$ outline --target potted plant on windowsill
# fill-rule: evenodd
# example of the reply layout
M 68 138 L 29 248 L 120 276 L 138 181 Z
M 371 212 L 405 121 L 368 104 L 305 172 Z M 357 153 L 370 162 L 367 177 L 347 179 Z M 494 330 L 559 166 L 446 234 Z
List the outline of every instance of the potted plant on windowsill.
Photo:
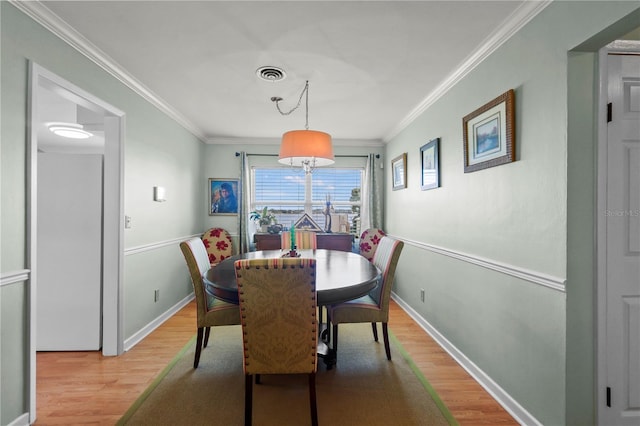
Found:
M 268 226 L 276 222 L 276 216 L 272 213 L 268 211 L 268 207 L 266 205 L 261 211 L 255 210 L 250 213 L 250 219 L 256 221 L 259 225 L 260 231 L 265 233 L 268 232 Z

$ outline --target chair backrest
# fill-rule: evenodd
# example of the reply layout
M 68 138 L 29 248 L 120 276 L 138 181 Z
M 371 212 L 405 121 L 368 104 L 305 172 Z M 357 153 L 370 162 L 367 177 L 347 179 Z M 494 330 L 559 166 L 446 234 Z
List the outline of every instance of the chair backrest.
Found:
M 299 230 L 295 230 L 295 242 L 298 249 L 317 249 L 317 239 L 316 232 L 311 231 Z M 286 231 L 281 232 L 281 249 L 286 250 L 290 249 L 291 242 L 290 233 Z
M 207 300 L 204 288 L 203 276 L 210 267 L 209 258 L 204 243 L 200 238 L 195 237 L 183 242 L 179 244 L 185 258 L 189 271 L 195 294 L 197 309 L 197 315 L 198 327 L 202 326 L 207 309 Z
M 360 249 L 360 254 L 366 258 L 370 261 L 372 261 L 380 241 L 386 234 L 382 229 L 374 228 L 367 229 L 361 234 L 359 247 Z
M 245 374 L 290 374 L 315 372 L 317 367 L 317 328 L 316 309 L 317 305 L 315 280 L 316 274 L 316 260 L 307 258 L 276 258 L 274 259 L 243 259 L 235 262 L 243 337 Z
M 215 266 L 223 260 L 233 255 L 233 248 L 231 236 L 224 228 L 211 228 L 203 234 L 201 238 L 208 254 L 210 266 Z
M 395 272 L 398 261 L 404 245 L 402 241 L 396 240 L 385 236 L 380 241 L 374 257 L 373 262 L 382 272 L 381 278 L 379 284 L 370 292 L 370 296 L 377 302 L 380 309 L 388 315 L 390 296 L 394 280 Z

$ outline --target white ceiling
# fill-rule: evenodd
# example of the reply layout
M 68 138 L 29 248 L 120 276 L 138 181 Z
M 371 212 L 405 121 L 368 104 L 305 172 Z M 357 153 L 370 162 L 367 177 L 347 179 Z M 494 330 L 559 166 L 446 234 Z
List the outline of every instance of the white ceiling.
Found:
M 309 128 L 330 132 L 335 140 L 356 143 L 385 141 L 395 135 L 420 111 L 545 6 L 549 2 L 503 1 L 104 1 L 54 1 L 26 2 L 20 7 L 75 44 L 115 75 L 180 122 L 201 139 L 212 142 L 251 138 L 278 138 L 284 131 L 305 127 L 304 104 L 289 116 L 280 116 L 270 98 L 275 95 L 284 98 L 281 107 L 286 111 L 295 106 L 306 81 L 310 81 L 309 104 Z M 260 66 L 276 66 L 285 70 L 287 78 L 279 82 L 264 82 L 255 75 Z

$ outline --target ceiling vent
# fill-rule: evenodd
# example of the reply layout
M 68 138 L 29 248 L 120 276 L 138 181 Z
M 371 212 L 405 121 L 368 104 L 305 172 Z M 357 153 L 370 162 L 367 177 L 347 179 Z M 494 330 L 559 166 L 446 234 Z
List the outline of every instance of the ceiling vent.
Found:
M 276 67 L 270 66 L 264 66 L 256 70 L 256 73 L 260 79 L 270 82 L 275 82 L 280 81 L 286 78 L 286 73 L 281 69 Z

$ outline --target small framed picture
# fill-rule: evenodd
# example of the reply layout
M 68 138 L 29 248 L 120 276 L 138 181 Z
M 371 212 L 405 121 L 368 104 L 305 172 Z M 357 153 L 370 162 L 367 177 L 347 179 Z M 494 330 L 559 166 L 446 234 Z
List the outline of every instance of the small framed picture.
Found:
M 508 163 L 515 161 L 515 91 L 511 89 L 469 114 L 463 118 L 464 162 L 464 172 L 468 173 Z
M 237 215 L 239 211 L 240 187 L 240 179 L 225 179 L 209 178 L 209 215 Z
M 406 167 L 407 159 L 407 155 L 408 154 L 404 153 L 399 156 L 395 158 L 391 161 L 392 179 L 392 189 L 395 190 L 403 189 L 407 187 L 407 172 Z
M 437 188 L 439 187 L 439 138 L 435 138 L 420 148 L 421 160 L 421 190 L 427 190 Z

